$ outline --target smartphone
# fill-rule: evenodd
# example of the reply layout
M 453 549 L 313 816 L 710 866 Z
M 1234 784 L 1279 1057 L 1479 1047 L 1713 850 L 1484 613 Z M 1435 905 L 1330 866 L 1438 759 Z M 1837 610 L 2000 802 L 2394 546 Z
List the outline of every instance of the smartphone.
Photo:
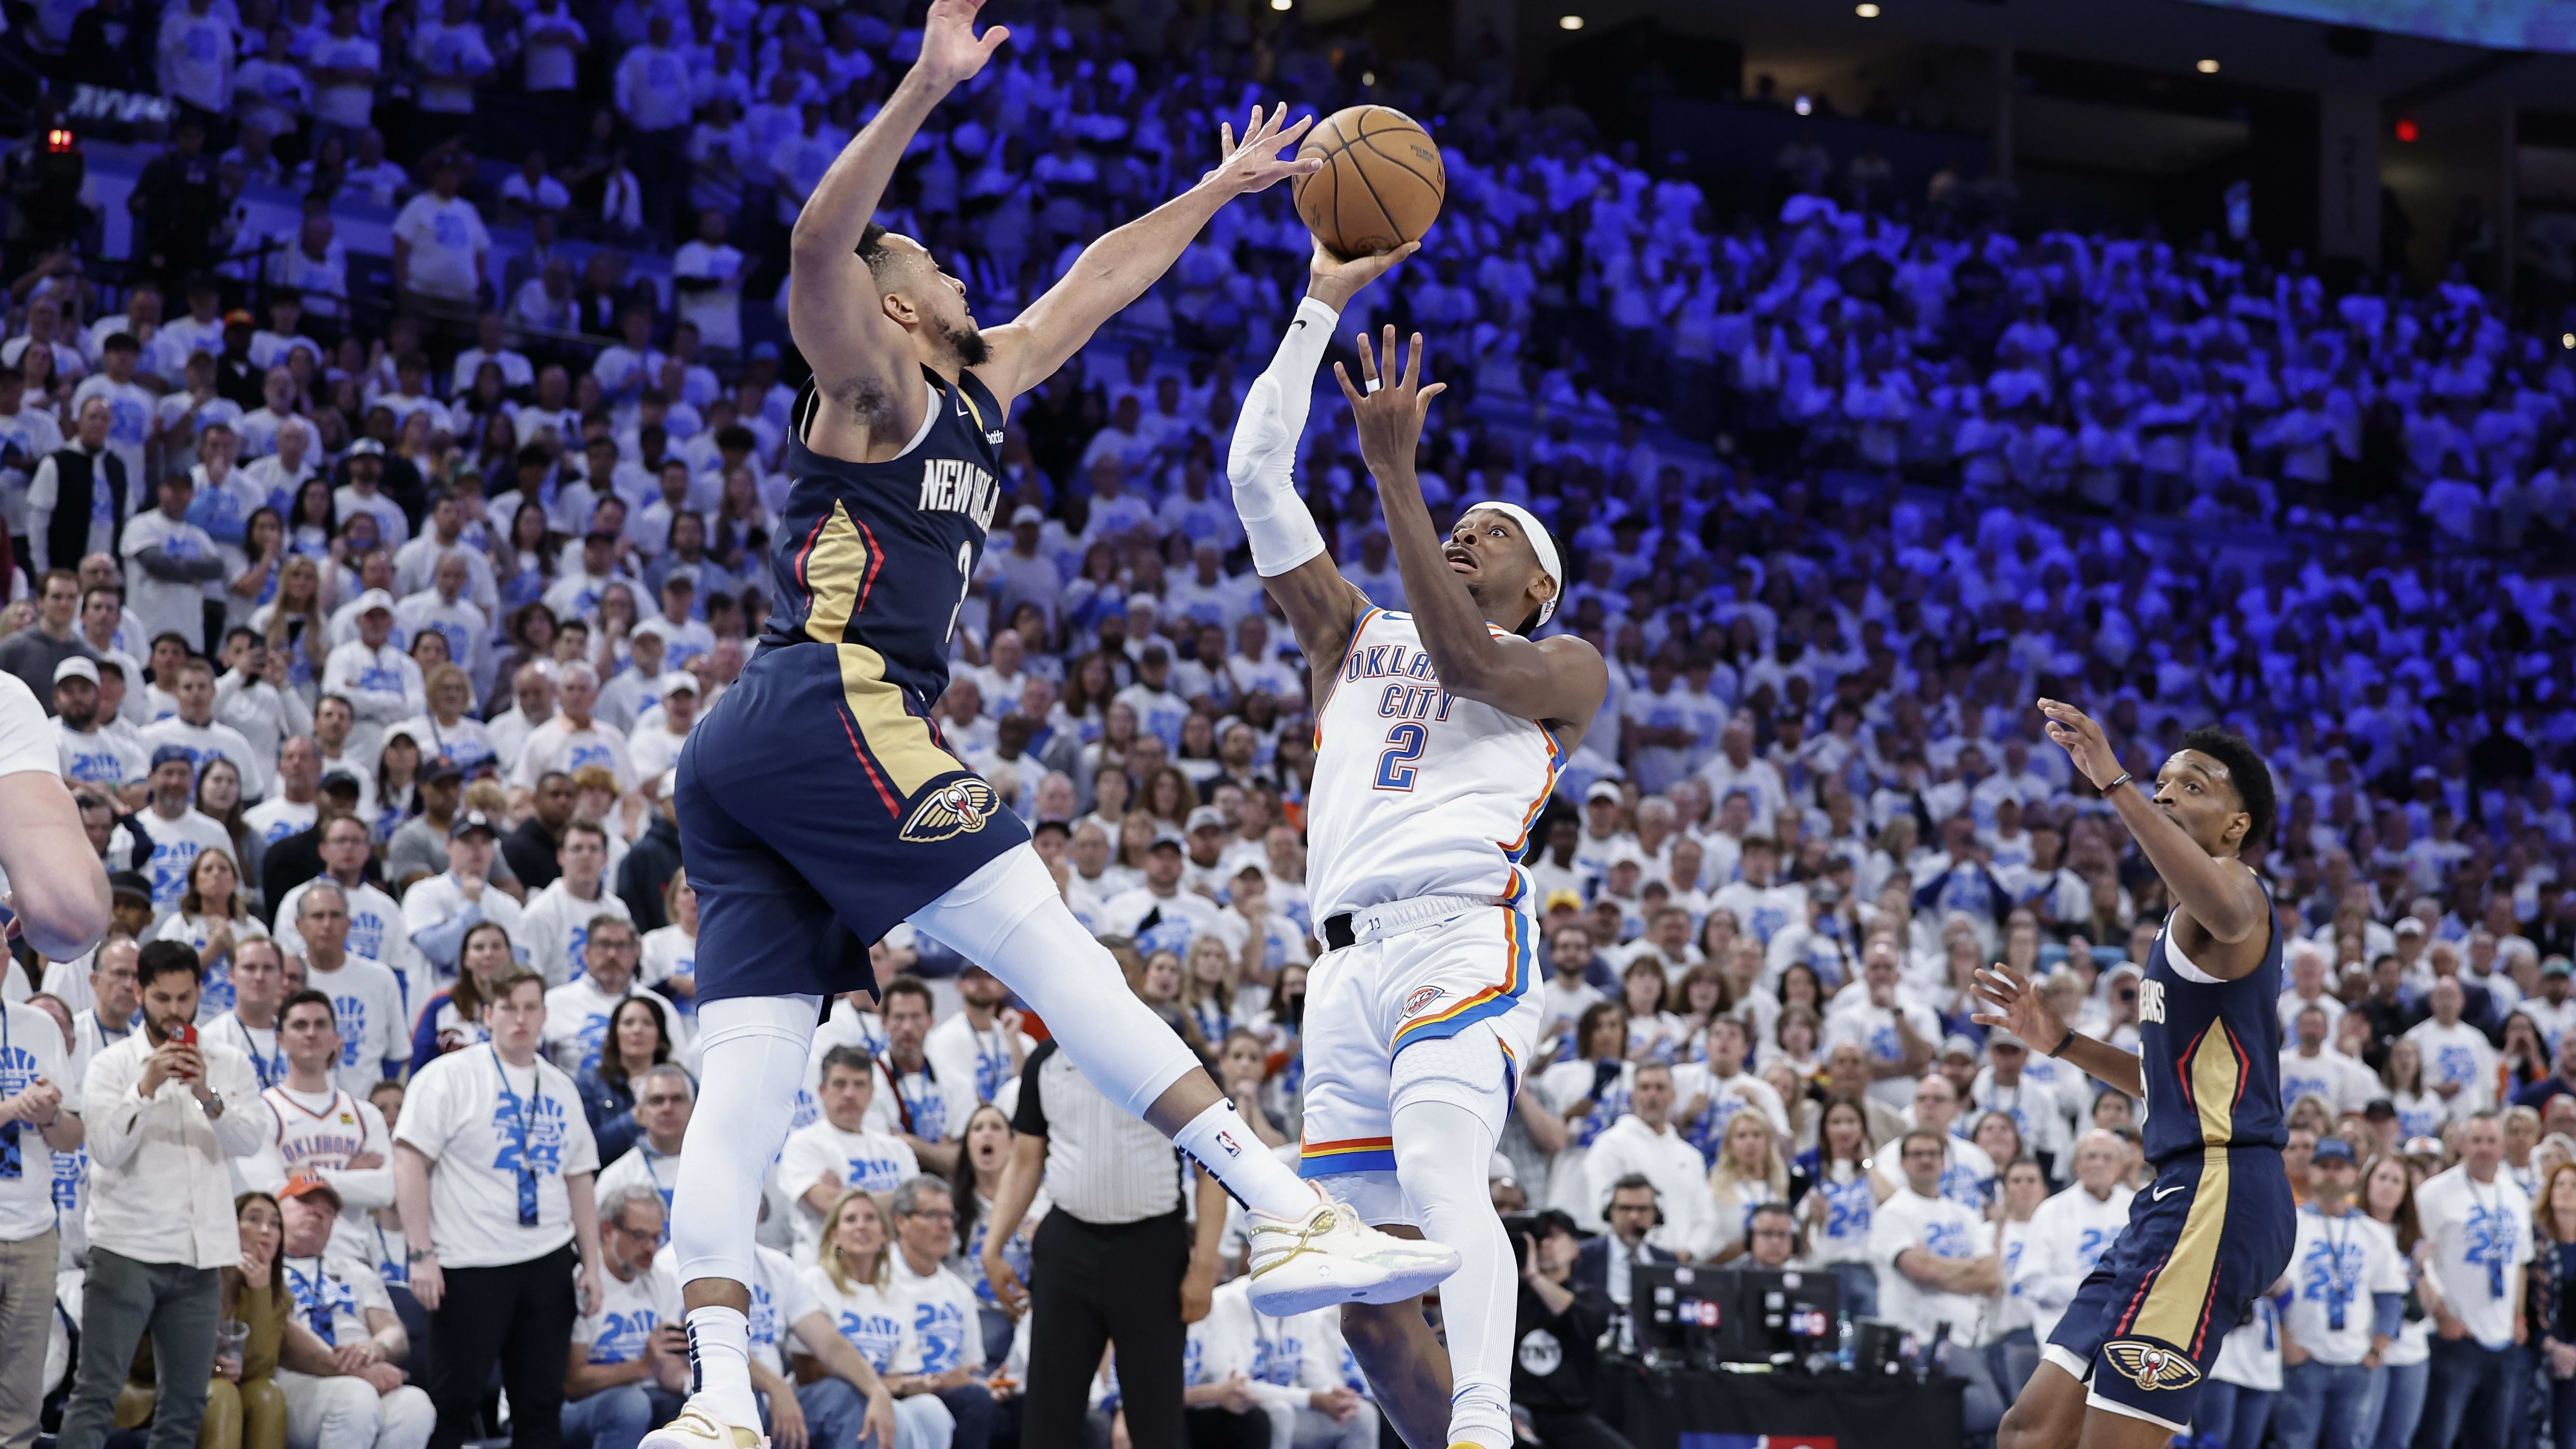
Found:
M 192 1023 L 182 1023 L 171 1033 L 170 1040 L 184 1046 L 195 1046 L 197 1042 L 197 1031 Z

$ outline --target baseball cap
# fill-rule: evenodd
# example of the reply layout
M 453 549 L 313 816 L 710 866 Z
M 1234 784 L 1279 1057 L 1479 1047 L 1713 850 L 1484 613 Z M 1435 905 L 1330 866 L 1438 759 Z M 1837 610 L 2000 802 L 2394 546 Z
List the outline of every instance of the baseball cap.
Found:
M 753 345 L 750 351 L 750 359 L 756 361 L 764 360 L 778 361 L 781 355 L 780 350 L 776 343 L 771 341 L 761 341 Z
M 2551 956 L 2544 961 L 2539 969 L 2542 976 L 2567 976 L 2576 973 L 2576 963 L 2572 963 L 2567 956 Z
M 367 437 L 362 437 L 353 442 L 347 451 L 347 456 L 352 459 L 364 456 L 382 457 L 386 453 L 381 441 Z
M 359 595 L 352 617 L 361 617 L 368 613 L 381 609 L 389 613 L 393 611 L 396 603 L 389 591 L 382 589 L 368 589 Z
M 2311 1165 L 2337 1160 L 2353 1165 L 2357 1160 L 2351 1146 L 2340 1138 L 2327 1137 L 2319 1140 L 2312 1152 Z
M 1156 830 L 1149 847 L 1153 849 L 1168 847 L 1177 850 L 1183 848 L 1184 842 L 1181 833 L 1163 825 Z
M 1579 893 L 1569 887 L 1559 887 L 1549 893 L 1544 903 L 1545 911 L 1552 913 L 1560 909 L 1581 910 L 1584 903 Z
M 459 812 L 453 819 L 447 837 L 452 841 L 478 831 L 497 839 L 498 829 L 494 822 L 484 812 Z
M 1989 1051 L 2001 1048 L 2009 1048 L 2027 1051 L 2029 1046 L 2016 1034 L 2003 1028 L 1995 1028 L 1989 1031 L 1986 1043 Z
M 108 877 L 112 895 L 133 895 L 150 902 L 152 896 L 152 886 L 150 880 L 139 872 L 129 870 L 113 872 Z
M 685 692 L 695 695 L 700 693 L 700 683 L 694 675 L 685 670 L 674 670 L 665 674 L 659 682 L 657 689 L 658 695 L 667 696 L 676 692 Z
M 327 1197 L 336 1210 L 343 1201 L 337 1189 L 319 1176 L 300 1172 L 290 1178 L 276 1194 L 281 1201 L 311 1195 Z
M 1979 1048 L 1974 1040 L 1962 1033 L 1953 1033 L 1944 1039 L 1939 1056 L 1944 1059 L 1956 1056 L 1974 1060 L 1979 1054 Z
M 1211 805 L 1203 805 L 1193 809 L 1187 817 L 1185 828 L 1187 833 L 1194 834 L 1203 829 L 1224 829 L 1226 824 L 1225 818 L 1219 809 Z
M 54 672 L 53 681 L 58 684 L 69 678 L 85 679 L 95 685 L 100 680 L 96 664 L 86 657 L 74 656 L 61 661 Z
M 1011 517 L 1011 523 L 1014 527 L 1024 524 L 1042 524 L 1044 520 L 1043 512 L 1033 505 L 1023 504 L 1016 508 Z
M 1839 904 L 1843 898 L 1843 892 L 1839 886 L 1830 881 L 1814 881 L 1808 887 L 1809 899 L 1813 902 L 1828 904 Z
M 2398 1151 L 2407 1156 L 2426 1156 L 2439 1160 L 2445 1156 L 2445 1149 L 2439 1138 L 2430 1136 L 2418 1136 L 2405 1140 Z
M 2397 935 L 2420 935 L 2425 933 L 2426 927 L 2419 917 L 2409 915 L 2400 918 L 2392 927 L 2393 933 Z
M 238 325 L 247 326 L 256 326 L 255 318 L 247 309 L 235 308 L 225 313 L 222 320 L 225 327 Z
M 166 744 L 155 749 L 150 759 L 150 768 L 156 770 L 167 763 L 175 762 L 187 764 L 194 770 L 196 763 L 195 755 L 186 747 L 174 744 Z
M 462 779 L 464 772 L 463 767 L 451 757 L 440 755 L 427 758 L 421 768 L 421 780 L 432 783 L 448 779 Z
M 1616 782 L 1605 779 L 1597 780 L 1587 788 L 1584 796 L 1586 804 L 1604 802 L 1616 804 L 1621 802 L 1623 797 L 1620 788 Z
M 356 776 L 345 769 L 335 769 L 325 773 L 319 783 L 319 788 L 324 791 L 344 789 L 354 796 L 360 793 L 360 785 Z

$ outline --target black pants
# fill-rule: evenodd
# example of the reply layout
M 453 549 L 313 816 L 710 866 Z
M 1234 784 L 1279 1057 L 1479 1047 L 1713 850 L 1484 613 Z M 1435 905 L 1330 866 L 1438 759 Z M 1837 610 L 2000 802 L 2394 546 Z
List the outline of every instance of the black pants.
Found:
M 1188 1407 L 1184 1415 L 1190 1449 L 1291 1449 L 1286 1445 L 1269 1444 L 1271 1423 L 1267 1415 L 1257 1409 L 1239 1413 L 1213 1404 Z
M 1179 1212 L 1131 1224 L 1104 1226 L 1083 1223 L 1058 1209 L 1044 1218 L 1033 1239 L 1031 1340 L 1022 1434 L 1024 1449 L 1080 1449 L 1088 1388 L 1107 1346 L 1116 1343 L 1117 1372 L 1132 1449 L 1182 1449 L 1183 1327 L 1177 1309 L 1191 1244 L 1188 1225 Z
M 430 1318 L 434 1352 L 428 1390 L 438 1412 L 430 1449 L 454 1449 L 477 1436 L 476 1416 L 497 1360 L 509 1401 L 513 1449 L 559 1449 L 565 1376 L 570 1342 L 578 1316 L 573 1277 L 578 1257 L 569 1245 L 538 1259 L 502 1267 L 445 1269 L 445 1297 Z
M 1628 1440 L 1589 1411 L 1529 1409 L 1533 1427 L 1544 1449 L 1631 1449 Z

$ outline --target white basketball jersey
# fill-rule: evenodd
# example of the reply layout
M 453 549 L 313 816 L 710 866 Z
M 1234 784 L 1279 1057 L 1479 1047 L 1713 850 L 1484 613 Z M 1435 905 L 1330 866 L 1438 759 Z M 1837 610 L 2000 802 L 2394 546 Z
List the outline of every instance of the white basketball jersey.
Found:
M 1540 724 L 1443 691 L 1411 614 L 1366 608 L 1318 713 L 1316 769 L 1309 804 L 1313 915 L 1318 921 L 1335 914 L 1425 895 L 1503 896 L 1513 888 L 1514 863 L 1564 761 L 1557 739 Z
M 387 1157 L 391 1151 L 378 1109 L 337 1088 L 328 1107 L 317 1113 L 281 1085 L 263 1093 L 278 1121 L 277 1153 L 287 1176 L 316 1169 L 345 1169 L 352 1158 L 370 1150 Z

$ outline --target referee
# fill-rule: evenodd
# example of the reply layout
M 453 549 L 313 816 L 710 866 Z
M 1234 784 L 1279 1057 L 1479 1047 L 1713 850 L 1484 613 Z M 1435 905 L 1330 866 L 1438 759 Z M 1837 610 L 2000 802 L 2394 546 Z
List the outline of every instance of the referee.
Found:
M 1111 1103 L 1049 1040 L 1032 1051 L 1022 1070 L 1011 1153 L 999 1183 L 982 1261 L 987 1280 L 1008 1312 L 1033 1312 L 1022 1420 L 1023 1449 L 1079 1449 L 1084 1444 L 1088 1389 L 1106 1349 L 1114 1341 L 1123 1416 L 1131 1449 L 1185 1449 L 1182 1396 L 1185 1326 L 1207 1315 L 1216 1279 L 1228 1198 L 1212 1176 L 1197 1175 L 1195 1233 L 1182 1207 L 1185 1161 L 1160 1132 Z M 1025 1293 L 999 1251 L 1018 1230 L 1042 1182 L 1052 1206 L 1033 1236 L 1030 1289 Z

